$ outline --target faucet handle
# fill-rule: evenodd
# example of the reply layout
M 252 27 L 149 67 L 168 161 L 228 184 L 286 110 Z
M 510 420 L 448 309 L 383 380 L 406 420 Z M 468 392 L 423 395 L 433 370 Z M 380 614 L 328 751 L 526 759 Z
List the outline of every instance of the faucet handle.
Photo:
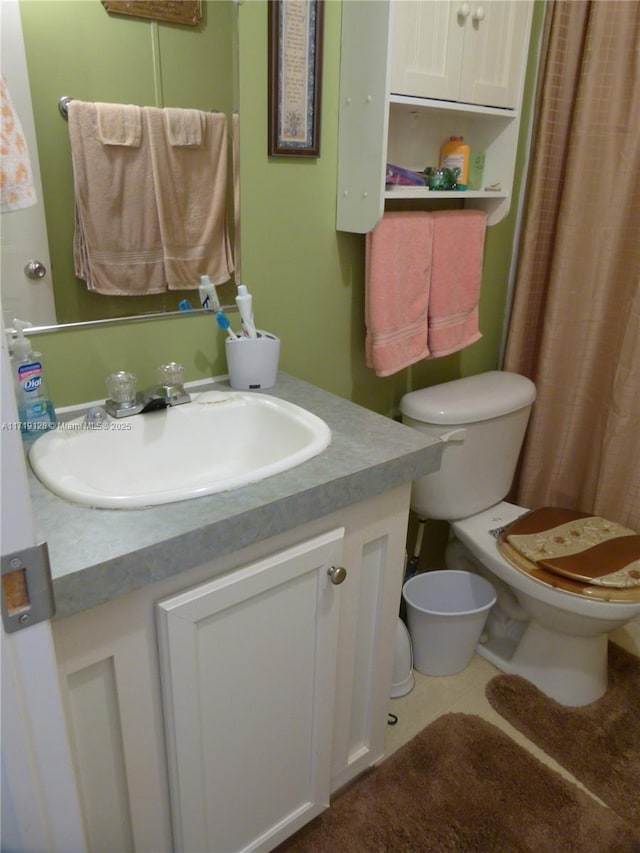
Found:
M 167 387 L 183 386 L 184 382 L 184 367 L 180 364 L 175 362 L 171 362 L 157 367 L 157 377 L 160 385 Z
M 185 403 L 190 402 L 191 398 L 184 388 L 183 366 L 175 362 L 171 362 L 160 366 L 157 370 L 157 375 L 159 383 L 159 392 L 167 402 L 168 405 L 173 406 Z
M 126 371 L 117 371 L 106 376 L 106 383 L 109 400 L 110 399 L 117 403 L 126 405 L 134 403 L 136 396 L 136 387 L 137 379 L 135 375 Z

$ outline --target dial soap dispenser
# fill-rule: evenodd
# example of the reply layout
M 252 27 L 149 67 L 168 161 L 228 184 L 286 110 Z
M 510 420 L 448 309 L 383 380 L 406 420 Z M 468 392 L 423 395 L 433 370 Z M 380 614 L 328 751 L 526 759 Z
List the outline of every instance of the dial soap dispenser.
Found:
M 34 439 L 45 432 L 56 427 L 57 420 L 54 407 L 49 397 L 42 364 L 42 355 L 32 350 L 30 340 L 24 336 L 24 330 L 31 324 L 15 318 L 13 323 L 18 335 L 11 343 L 12 356 L 11 361 L 14 379 L 21 433 L 24 440 Z

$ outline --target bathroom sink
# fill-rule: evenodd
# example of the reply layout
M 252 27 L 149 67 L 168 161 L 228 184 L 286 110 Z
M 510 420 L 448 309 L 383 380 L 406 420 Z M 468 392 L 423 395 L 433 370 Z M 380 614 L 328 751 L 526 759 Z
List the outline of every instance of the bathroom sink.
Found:
M 331 430 L 320 418 L 296 405 L 268 395 L 255 393 L 209 391 L 192 396 L 192 402 L 162 410 L 120 419 L 109 418 L 102 424 L 90 425 L 82 418 L 60 424 L 57 429 L 39 437 L 30 450 L 29 457 L 33 470 L 44 485 L 59 496 L 86 506 L 105 508 L 137 508 L 193 498 L 240 487 L 292 468 L 322 452 L 331 442 Z

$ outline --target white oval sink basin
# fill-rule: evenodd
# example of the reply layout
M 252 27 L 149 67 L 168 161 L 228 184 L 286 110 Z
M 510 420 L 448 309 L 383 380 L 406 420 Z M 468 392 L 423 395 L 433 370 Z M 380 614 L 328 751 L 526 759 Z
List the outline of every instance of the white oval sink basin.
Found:
M 331 442 L 331 430 L 320 418 L 296 405 L 268 395 L 252 393 L 208 391 L 193 396 L 190 403 L 123 419 L 110 419 L 99 427 L 87 425 L 83 417 L 60 424 L 57 429 L 38 438 L 28 454 L 34 471 L 44 485 L 59 496 L 87 506 L 105 508 L 136 508 L 198 497 L 247 485 L 294 467 L 322 452 Z

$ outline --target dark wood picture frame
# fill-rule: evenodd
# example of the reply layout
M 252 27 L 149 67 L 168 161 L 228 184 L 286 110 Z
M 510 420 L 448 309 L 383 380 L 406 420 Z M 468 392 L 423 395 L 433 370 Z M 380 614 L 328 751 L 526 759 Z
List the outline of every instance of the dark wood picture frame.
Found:
M 317 157 L 320 153 L 320 141 L 324 0 L 269 0 L 268 36 L 269 40 L 269 77 L 268 81 L 269 105 L 268 156 L 298 156 Z

